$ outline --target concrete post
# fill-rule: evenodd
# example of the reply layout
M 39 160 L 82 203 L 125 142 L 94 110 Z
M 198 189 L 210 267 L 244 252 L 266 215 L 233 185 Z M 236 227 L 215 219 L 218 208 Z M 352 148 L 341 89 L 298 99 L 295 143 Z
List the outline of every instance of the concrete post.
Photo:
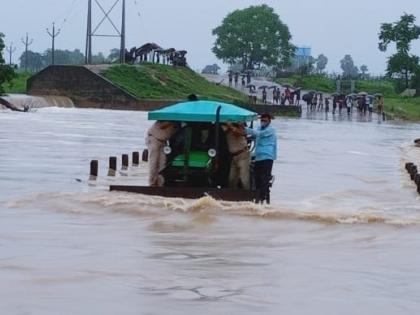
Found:
M 123 154 L 122 157 L 122 167 L 123 169 L 127 169 L 129 165 L 129 159 L 128 154 Z
M 138 165 L 139 163 L 139 152 L 135 151 L 137 152 L 132 152 L 132 165 Z
M 91 160 L 90 165 L 90 175 L 91 177 L 95 177 L 95 179 L 98 175 L 98 160 Z
M 109 169 L 108 176 L 115 176 L 116 171 L 117 167 L 117 157 L 110 157 L 109 160 Z

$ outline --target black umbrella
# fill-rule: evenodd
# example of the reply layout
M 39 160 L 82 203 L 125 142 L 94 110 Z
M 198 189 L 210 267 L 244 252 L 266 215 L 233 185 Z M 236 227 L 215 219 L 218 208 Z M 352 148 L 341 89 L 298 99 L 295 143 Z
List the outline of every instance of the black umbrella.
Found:
M 245 86 L 248 88 L 254 88 L 254 90 L 256 86 L 252 84 L 249 84 Z
M 265 89 L 269 87 L 265 85 L 264 85 L 260 86 L 259 85 L 258 89 Z
M 270 86 L 269 89 L 275 89 L 279 87 L 275 85 L 274 85 L 272 86 Z

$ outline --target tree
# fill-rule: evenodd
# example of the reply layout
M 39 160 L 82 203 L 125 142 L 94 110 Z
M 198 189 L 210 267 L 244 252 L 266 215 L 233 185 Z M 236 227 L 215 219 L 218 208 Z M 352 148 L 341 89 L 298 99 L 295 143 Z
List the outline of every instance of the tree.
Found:
M 230 64 L 241 63 L 244 69 L 253 69 L 263 64 L 271 66 L 285 67 L 290 64 L 291 59 L 295 51 L 295 46 L 291 44 L 291 35 L 287 26 L 281 21 L 279 17 L 272 8 L 264 4 L 259 6 L 254 6 L 241 10 L 237 10 L 227 15 L 220 26 L 214 29 L 212 33 L 217 37 L 212 50 L 218 58 Z
M 300 66 L 299 67 L 297 70 L 297 73 L 303 76 L 309 75 L 313 73 L 314 71 L 314 65 L 316 61 L 311 55 L 308 59 L 308 61 Z
M 328 63 L 328 59 L 325 55 L 321 54 L 320 54 L 316 60 L 316 69 L 318 73 L 322 73 L 322 72 L 326 67 L 326 66 Z
M 361 74 L 363 79 L 365 79 L 367 76 L 368 69 L 367 65 L 363 65 L 360 67 L 360 71 L 363 73 Z
M 405 80 L 405 87 L 409 88 L 409 80 L 416 71 L 419 66 L 419 59 L 417 56 L 409 54 L 411 42 L 419 38 L 420 36 L 420 27 L 414 24 L 416 19 L 414 15 L 405 14 L 401 16 L 399 21 L 392 23 L 383 23 L 381 26 L 381 30 L 379 34 L 379 49 L 384 52 L 386 51 L 389 44 L 393 42 L 396 44 L 397 53 L 391 56 L 388 60 L 388 65 L 387 69 L 388 75 L 397 77 Z
M 110 53 L 107 58 L 109 62 L 113 63 L 115 62 L 119 62 L 120 58 L 120 49 L 116 48 L 114 48 L 110 50 Z
M 45 61 L 42 55 L 39 53 L 28 50 L 27 52 L 28 56 L 27 61 L 28 61 L 27 68 L 29 71 L 34 72 L 38 71 L 45 67 Z M 20 68 L 25 68 L 26 52 L 23 52 L 21 56 L 19 57 L 20 63 Z
M 212 64 L 214 65 L 209 65 L 205 66 L 205 68 L 200 72 L 203 74 L 213 74 L 217 75 L 219 70 L 222 69 L 216 64 Z
M 85 59 L 84 60 L 84 56 L 79 49 L 75 49 L 74 51 L 64 50 L 57 50 L 56 48 L 55 53 L 55 62 L 56 64 L 67 65 L 74 65 L 83 64 Z M 47 65 L 50 64 L 52 58 L 51 57 L 52 52 L 49 48 L 44 54 L 45 61 Z
M 95 64 L 102 64 L 106 63 L 107 60 L 106 59 L 103 53 L 101 52 L 100 51 L 97 55 L 93 55 L 92 58 L 92 63 Z
M 389 58 L 388 61 L 387 71 L 389 75 L 394 75 L 398 78 L 404 79 L 404 87 L 407 88 L 409 87 L 410 80 L 420 67 L 419 66 L 419 57 L 414 55 L 410 55 L 403 53 L 396 53 Z
M 351 56 L 349 55 L 345 55 L 343 59 L 340 61 L 341 67 L 343 71 L 343 77 L 348 78 L 357 78 L 359 72 L 358 68 L 354 65 L 354 62 Z
M 3 86 L 4 83 L 10 83 L 15 76 L 14 68 L 9 65 L 6 65 L 3 56 L 3 50 L 5 46 L 3 38 L 4 38 L 4 34 L 0 32 L 0 95 L 4 93 L 5 92 Z

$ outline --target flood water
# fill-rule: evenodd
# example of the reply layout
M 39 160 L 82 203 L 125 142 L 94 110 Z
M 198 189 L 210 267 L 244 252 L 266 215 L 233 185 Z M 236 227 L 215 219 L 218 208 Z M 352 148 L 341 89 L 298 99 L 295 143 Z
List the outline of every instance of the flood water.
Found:
M 420 137 L 420 125 L 353 117 L 304 114 L 302 119 L 277 119 L 273 121 L 279 136 L 279 158 L 273 167 L 276 178 L 270 206 L 215 201 L 209 198 L 197 200 L 170 199 L 107 191 L 110 184 L 146 184 L 147 163 L 121 171 L 113 178 L 107 176 L 108 157 L 143 149 L 145 132 L 149 125 L 144 112 L 113 111 L 69 108 L 43 108 L 27 114 L 0 110 L 0 314 L 309 314 L 416 314 L 420 308 L 420 199 L 404 168 L 406 161 L 420 163 L 420 148 L 413 147 L 413 140 Z M 88 181 L 89 161 L 98 158 L 100 167 L 98 180 Z

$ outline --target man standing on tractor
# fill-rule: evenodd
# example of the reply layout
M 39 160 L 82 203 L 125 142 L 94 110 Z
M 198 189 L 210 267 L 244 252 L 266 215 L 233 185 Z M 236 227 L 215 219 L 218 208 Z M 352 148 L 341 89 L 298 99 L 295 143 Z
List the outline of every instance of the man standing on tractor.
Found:
M 270 181 L 272 176 L 271 174 L 273 165 L 273 161 L 277 159 L 277 138 L 275 129 L 271 125 L 271 114 L 263 113 L 260 118 L 261 126 L 257 129 L 246 128 L 246 133 L 255 139 L 256 143 L 255 148 L 255 159 L 254 176 L 256 189 L 260 191 L 260 196 L 259 201 L 262 202 L 265 200 L 268 204 L 270 200 Z

